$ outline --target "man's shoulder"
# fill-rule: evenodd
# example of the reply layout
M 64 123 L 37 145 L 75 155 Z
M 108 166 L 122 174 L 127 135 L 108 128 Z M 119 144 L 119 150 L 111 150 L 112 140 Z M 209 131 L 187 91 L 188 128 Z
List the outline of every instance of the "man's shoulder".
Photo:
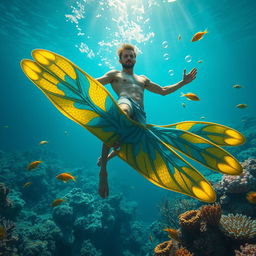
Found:
M 120 73 L 120 71 L 116 70 L 111 70 L 107 72 L 106 75 L 107 75 L 112 77 Z

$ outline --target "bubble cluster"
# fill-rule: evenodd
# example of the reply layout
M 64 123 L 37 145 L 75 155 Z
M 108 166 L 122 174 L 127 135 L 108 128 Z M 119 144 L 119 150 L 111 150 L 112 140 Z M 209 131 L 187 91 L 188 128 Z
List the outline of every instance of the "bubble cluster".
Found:
M 164 53 L 163 56 L 164 60 L 169 60 L 170 58 L 169 54 L 168 53 Z
M 174 74 L 174 71 L 172 70 L 168 70 L 168 74 L 171 76 L 175 75 Z
M 163 41 L 162 44 L 163 48 L 168 48 L 168 42 L 167 41 Z

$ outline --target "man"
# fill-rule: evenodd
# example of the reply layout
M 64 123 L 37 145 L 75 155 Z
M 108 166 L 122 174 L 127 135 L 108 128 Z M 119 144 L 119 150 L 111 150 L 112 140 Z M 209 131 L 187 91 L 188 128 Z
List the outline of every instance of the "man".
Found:
M 136 62 L 136 52 L 134 46 L 127 44 L 123 44 L 118 50 L 119 61 L 122 66 L 122 71 L 113 70 L 108 72 L 103 76 L 95 80 L 99 81 L 102 85 L 110 84 L 119 97 L 117 102 L 120 108 L 131 118 L 138 122 L 145 124 L 146 122 L 146 115 L 144 111 L 143 97 L 144 95 L 144 88 L 154 93 L 162 95 L 167 95 L 173 92 L 192 81 L 196 78 L 197 70 L 196 68 L 192 69 L 187 75 L 184 69 L 183 80 L 175 84 L 163 87 L 150 81 L 146 76 L 134 74 L 133 69 Z M 113 151 L 109 154 L 110 149 L 107 145 L 103 144 L 102 150 L 102 154 L 98 161 L 98 166 L 102 167 L 100 170 L 99 193 L 102 198 L 106 198 L 109 193 L 107 177 L 107 168 L 106 170 L 107 161 L 116 155 L 116 151 Z M 118 141 L 113 149 L 118 149 Z

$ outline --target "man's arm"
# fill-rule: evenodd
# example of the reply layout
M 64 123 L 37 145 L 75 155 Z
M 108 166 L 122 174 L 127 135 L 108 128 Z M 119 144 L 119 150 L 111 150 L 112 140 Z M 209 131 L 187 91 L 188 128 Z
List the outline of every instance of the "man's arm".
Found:
M 111 83 L 118 71 L 114 70 L 107 72 L 106 74 L 101 77 L 95 79 L 103 85 L 105 85 Z
M 163 95 L 167 95 L 177 90 L 183 86 L 189 83 L 195 79 L 196 78 L 197 70 L 198 69 L 194 68 L 187 74 L 186 73 L 186 68 L 185 71 L 184 69 L 183 80 L 175 84 L 163 87 L 162 87 L 159 85 L 150 81 L 149 79 L 145 77 L 146 79 L 145 85 L 145 89 L 149 90 L 149 91 L 165 96 Z

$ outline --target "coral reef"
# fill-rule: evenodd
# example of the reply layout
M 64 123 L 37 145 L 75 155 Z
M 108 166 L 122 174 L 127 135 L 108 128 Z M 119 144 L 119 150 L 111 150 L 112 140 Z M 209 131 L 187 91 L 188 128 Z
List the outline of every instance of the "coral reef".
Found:
M 191 210 L 184 213 L 179 216 L 179 222 L 182 229 L 191 230 L 198 230 L 200 228 L 201 216 L 201 211 L 199 210 Z
M 229 214 L 227 215 L 223 215 L 221 216 L 220 225 L 221 229 L 227 236 L 235 239 L 248 241 L 249 240 L 256 238 L 256 220 L 252 220 L 251 218 L 244 215 L 239 214 L 233 215 L 235 214 Z
M 208 205 L 202 206 L 200 210 L 201 212 L 202 219 L 205 220 L 208 225 L 217 226 L 219 224 L 221 217 L 221 206 L 218 204 L 214 204 L 212 205 Z
M 0 239 L 0 256 L 12 256 L 16 255 L 17 251 L 17 250 L 16 246 L 18 242 L 18 238 L 14 233 L 15 226 L 14 222 L 8 220 L 3 217 L 1 217 L 0 220 L 0 226 L 3 231 L 2 232 Z
M 181 248 L 176 251 L 174 256 L 193 256 L 193 254 L 191 254 L 188 250 L 184 248 Z
M 172 255 L 174 251 L 174 247 L 173 242 L 171 239 L 170 241 L 166 241 L 158 245 L 154 248 L 154 256 L 168 256 Z
M 240 250 L 235 250 L 235 256 L 255 256 L 256 254 L 256 244 L 250 244 L 246 243 L 246 244 L 240 247 Z

